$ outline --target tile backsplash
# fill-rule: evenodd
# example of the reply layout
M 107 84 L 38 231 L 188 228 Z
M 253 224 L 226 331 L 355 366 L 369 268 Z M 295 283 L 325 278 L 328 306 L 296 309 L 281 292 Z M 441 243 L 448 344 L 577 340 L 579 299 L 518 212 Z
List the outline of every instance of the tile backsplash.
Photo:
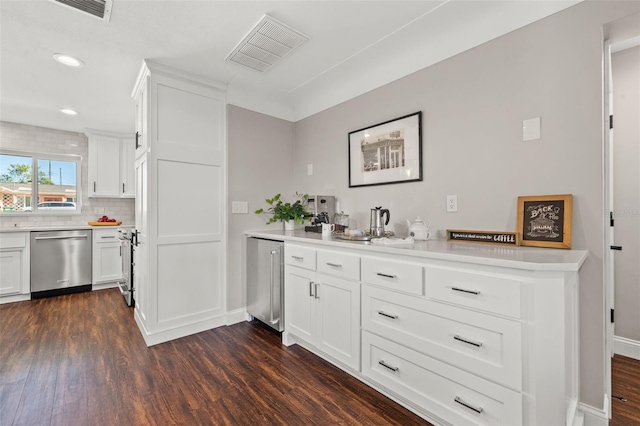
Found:
M 95 213 L 97 208 L 104 208 L 104 215 L 115 218 L 125 224 L 134 224 L 134 199 L 106 198 L 88 198 L 88 140 L 85 134 L 28 125 L 0 121 L 0 147 L 14 151 L 20 151 L 32 153 L 69 154 L 80 155 L 82 159 L 81 174 L 82 198 L 82 213 L 72 215 L 48 216 L 13 215 L 1 216 L 0 230 L 8 228 L 42 226 L 65 226 L 86 225 L 88 221 L 96 221 L 102 214 Z

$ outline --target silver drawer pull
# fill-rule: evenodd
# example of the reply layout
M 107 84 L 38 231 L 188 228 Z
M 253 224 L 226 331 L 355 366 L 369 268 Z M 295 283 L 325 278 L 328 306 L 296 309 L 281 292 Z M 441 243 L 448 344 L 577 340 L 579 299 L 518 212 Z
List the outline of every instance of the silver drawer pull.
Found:
M 463 401 L 460 397 L 456 396 L 454 399 L 455 402 L 462 405 L 467 408 L 472 410 L 480 414 L 483 412 L 483 408 L 481 407 L 475 407 Z
M 456 291 L 470 294 L 479 295 L 480 293 L 480 291 L 476 291 L 464 289 L 456 287 L 451 287 L 452 290 Z
M 328 262 L 325 264 L 332 267 L 341 268 L 343 267 L 341 266 L 343 265 L 334 263 Z
M 113 236 L 102 236 L 99 238 L 104 239 L 113 239 L 117 237 Z
M 472 345 L 476 347 L 482 347 L 484 343 L 480 342 L 476 342 L 463 338 L 458 335 L 454 335 L 454 339 L 467 344 Z
M 399 368 L 398 367 L 394 367 L 389 365 L 384 362 L 384 360 L 380 360 L 382 361 L 379 361 L 379 364 L 384 367 L 395 372 L 398 372 L 399 370 Z
M 292 255 L 291 257 L 296 260 L 304 260 L 304 257 L 298 256 L 294 256 Z
M 391 275 L 378 272 L 379 273 L 376 273 L 377 275 L 382 277 L 394 279 L 398 277 L 395 275 Z
M 382 316 L 384 316 L 388 318 L 394 319 L 398 319 L 398 316 L 396 315 L 388 314 L 383 311 L 378 311 L 378 314 Z

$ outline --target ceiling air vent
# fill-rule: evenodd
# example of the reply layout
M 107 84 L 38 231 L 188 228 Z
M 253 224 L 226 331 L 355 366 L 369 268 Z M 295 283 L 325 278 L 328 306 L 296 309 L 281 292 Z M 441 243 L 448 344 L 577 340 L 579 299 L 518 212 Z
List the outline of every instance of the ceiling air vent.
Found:
M 224 60 L 235 63 L 252 69 L 260 72 L 264 72 L 289 53 L 311 38 L 268 15 L 264 15 L 258 23 L 236 47 L 232 51 Z
M 50 0 L 55 3 L 63 5 L 91 15 L 109 22 L 113 0 Z

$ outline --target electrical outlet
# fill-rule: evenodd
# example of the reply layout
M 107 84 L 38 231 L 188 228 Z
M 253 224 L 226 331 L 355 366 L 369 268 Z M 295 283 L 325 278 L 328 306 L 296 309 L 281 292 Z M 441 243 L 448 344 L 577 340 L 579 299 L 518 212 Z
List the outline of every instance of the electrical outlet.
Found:
M 248 213 L 248 202 L 244 201 L 232 201 L 232 214 L 244 214 Z
M 447 195 L 446 202 L 447 212 L 457 212 L 458 210 L 458 204 L 457 195 Z
M 105 212 L 105 208 L 103 207 L 97 207 L 94 209 L 94 213 L 97 214 L 104 214 Z

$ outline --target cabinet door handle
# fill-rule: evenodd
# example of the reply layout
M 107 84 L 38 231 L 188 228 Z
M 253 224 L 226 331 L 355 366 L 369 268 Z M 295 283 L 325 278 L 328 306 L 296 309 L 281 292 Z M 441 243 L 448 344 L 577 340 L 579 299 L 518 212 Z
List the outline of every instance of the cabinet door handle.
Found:
M 399 371 L 399 367 L 394 367 L 387 364 L 384 360 L 380 360 L 378 363 L 382 366 L 392 371 L 397 372 Z
M 319 284 L 320 283 L 315 283 L 315 289 L 314 294 L 315 292 L 314 297 L 315 299 L 319 299 L 319 297 L 320 299 L 318 290 Z
M 328 262 L 325 264 L 332 267 L 341 268 L 343 267 L 341 266 L 343 265 L 334 263 Z
M 483 408 L 481 407 L 475 407 L 468 403 L 464 401 L 458 396 L 457 395 L 454 399 L 455 402 L 462 405 L 467 408 L 472 410 L 479 414 L 481 414 L 483 412 Z
M 96 190 L 96 183 L 94 180 L 93 185 L 93 191 L 95 194 Z
M 314 297 L 315 296 L 314 293 L 315 283 L 311 281 L 309 283 L 309 295 L 310 297 Z
M 292 255 L 291 258 L 295 259 L 293 260 L 297 260 L 301 261 L 305 259 L 303 258 L 305 257 L 297 256 Z
M 378 272 L 379 273 L 376 273 L 377 275 L 382 277 L 394 279 L 398 277 L 395 275 L 391 275 Z
M 452 290 L 469 294 L 478 295 L 480 294 L 480 291 L 476 291 L 464 289 L 457 287 L 451 287 Z
M 120 248 L 120 257 L 122 257 L 122 246 L 118 247 Z
M 125 183 L 123 183 L 122 186 L 122 192 L 125 193 Z
M 142 135 L 138 132 L 136 132 L 135 137 L 135 147 L 137 150 L 140 146 L 139 141 L 139 137 Z
M 461 342 L 477 347 L 482 347 L 483 345 L 483 343 L 481 342 L 477 342 L 473 341 L 463 338 L 458 335 L 454 335 L 454 339 Z
M 378 311 L 378 314 L 382 316 L 384 316 L 388 318 L 394 319 L 398 319 L 398 315 L 388 314 L 383 311 Z

